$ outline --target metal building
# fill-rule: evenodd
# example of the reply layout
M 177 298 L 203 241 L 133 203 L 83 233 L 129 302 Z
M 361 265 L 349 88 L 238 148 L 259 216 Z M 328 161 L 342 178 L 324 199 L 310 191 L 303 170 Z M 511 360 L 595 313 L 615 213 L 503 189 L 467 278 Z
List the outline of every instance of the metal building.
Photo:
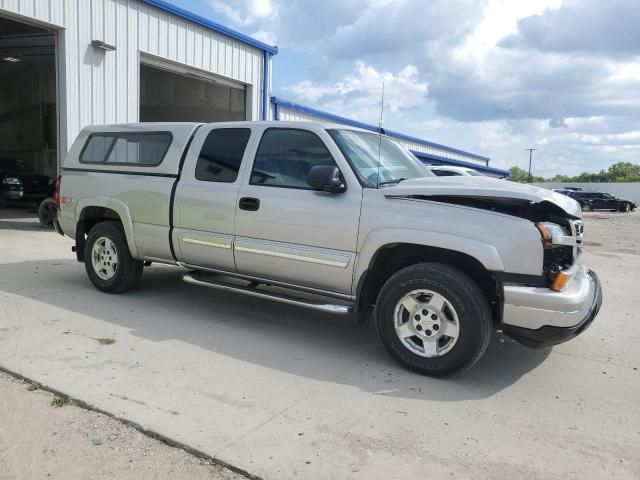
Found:
M 40 173 L 56 176 L 58 159 L 63 156 L 83 126 L 91 124 L 172 120 L 198 121 L 259 120 L 268 116 L 270 64 L 278 49 L 160 0 L 0 0 L 0 161 L 5 158 L 20 159 Z
M 505 178 L 510 175 L 509 171 L 495 168 L 489 166 L 490 158 L 403 134 L 385 129 L 385 133 L 396 140 L 414 153 L 420 160 L 429 165 L 448 165 L 469 167 L 479 171 L 486 175 L 501 178 Z M 377 126 L 365 123 L 312 108 L 276 97 L 271 97 L 271 114 L 273 119 L 285 121 L 310 121 L 331 122 L 339 124 L 349 125 L 376 132 L 380 130 Z

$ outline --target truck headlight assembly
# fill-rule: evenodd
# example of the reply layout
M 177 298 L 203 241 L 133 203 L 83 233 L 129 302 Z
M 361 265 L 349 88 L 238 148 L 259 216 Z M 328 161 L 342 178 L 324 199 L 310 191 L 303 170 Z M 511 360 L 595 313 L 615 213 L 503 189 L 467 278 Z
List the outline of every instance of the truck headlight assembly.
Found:
M 567 245 L 567 236 L 570 236 L 563 227 L 557 224 L 548 222 L 543 222 L 535 224 L 541 234 L 544 248 L 552 248 L 556 245 Z
M 573 236 L 570 229 L 554 223 L 548 222 L 540 222 L 535 225 L 540 232 L 544 250 L 543 265 L 543 270 L 550 282 L 550 288 L 556 291 L 560 291 L 564 290 L 573 276 L 574 272 L 573 268 L 576 255 L 576 237 Z
M 21 181 L 18 178 L 14 177 L 5 177 L 7 178 L 3 178 L 2 182 L 3 184 L 16 185 L 21 185 Z

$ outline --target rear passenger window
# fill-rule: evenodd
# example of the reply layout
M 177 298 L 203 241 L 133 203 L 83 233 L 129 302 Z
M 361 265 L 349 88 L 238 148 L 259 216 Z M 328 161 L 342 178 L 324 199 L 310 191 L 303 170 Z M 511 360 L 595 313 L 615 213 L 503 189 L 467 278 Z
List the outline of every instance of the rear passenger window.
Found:
M 80 157 L 80 163 L 97 163 L 113 165 L 156 166 L 161 163 L 170 145 L 173 136 L 168 132 L 150 132 L 148 133 L 114 133 L 94 134 L 90 136 Z
M 305 189 L 311 189 L 307 183 L 307 174 L 314 165 L 326 165 L 337 166 L 332 156 L 323 142 L 316 134 L 305 130 L 273 128 L 268 130 L 264 133 L 257 151 L 250 180 L 250 184 Z
M 251 129 L 241 128 L 224 128 L 222 129 L 215 129 L 210 132 L 207 137 L 200 152 L 196 165 L 195 176 L 197 180 L 214 182 L 233 183 L 237 178 L 244 153 L 251 133 Z

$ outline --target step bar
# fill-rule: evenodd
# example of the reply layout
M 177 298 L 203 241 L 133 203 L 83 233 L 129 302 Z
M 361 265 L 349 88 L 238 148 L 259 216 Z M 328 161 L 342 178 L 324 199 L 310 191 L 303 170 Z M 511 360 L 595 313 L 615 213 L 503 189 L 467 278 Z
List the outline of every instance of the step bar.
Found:
M 184 282 L 194 285 L 202 286 L 224 291 L 244 294 L 258 298 L 270 300 L 286 304 L 328 313 L 345 315 L 353 312 L 353 308 L 351 305 L 331 304 L 317 302 L 300 298 L 296 298 L 272 292 L 261 290 L 251 286 L 244 286 L 231 284 L 216 280 L 199 278 L 199 274 L 187 273 L 182 276 Z

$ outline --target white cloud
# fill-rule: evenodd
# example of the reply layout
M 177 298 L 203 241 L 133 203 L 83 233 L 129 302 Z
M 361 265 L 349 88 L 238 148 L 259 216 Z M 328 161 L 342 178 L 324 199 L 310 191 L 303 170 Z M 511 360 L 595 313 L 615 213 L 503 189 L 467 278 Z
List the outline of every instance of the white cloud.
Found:
M 255 32 L 250 36 L 269 45 L 277 45 L 277 35 L 273 32 L 266 30 L 259 30 Z
M 518 29 L 518 20 L 524 17 L 541 13 L 546 9 L 560 6 L 563 0 L 538 0 L 531 2 L 507 0 L 489 0 L 482 16 L 482 20 L 477 25 L 473 31 L 460 46 L 454 50 L 454 54 L 461 58 L 481 62 L 488 53 L 494 49 L 499 40 L 510 34 L 516 33 Z
M 209 0 L 216 12 L 268 44 L 278 43 L 282 56 L 295 52 L 274 71 L 276 93 L 330 112 L 377 124 L 382 80 L 385 84 L 385 127 L 493 157 L 492 165 L 507 167 L 529 159 L 523 149 L 538 146 L 533 162 L 537 172 L 546 175 L 601 169 L 616 161 L 638 161 L 640 122 L 640 68 L 637 0 L 537 0 L 533 1 L 489 0 L 327 0 L 320 2 L 280 0 Z M 626 12 L 623 19 L 617 12 Z
M 407 65 L 396 73 L 385 71 L 380 71 L 363 62 L 356 62 L 355 71 L 336 82 L 319 83 L 306 80 L 285 88 L 301 101 L 310 102 L 314 104 L 320 104 L 334 112 L 370 121 L 375 117 L 375 112 L 379 113 L 382 88 L 384 82 L 384 106 L 386 111 L 397 112 L 417 107 L 423 105 L 426 101 L 428 93 L 428 84 L 417 77 L 417 68 L 412 65 Z
M 262 19 L 267 18 L 274 14 L 274 7 L 271 0 L 235 0 L 231 2 L 224 0 L 210 0 L 209 3 L 214 10 L 230 19 L 234 24 L 244 26 L 251 25 Z

